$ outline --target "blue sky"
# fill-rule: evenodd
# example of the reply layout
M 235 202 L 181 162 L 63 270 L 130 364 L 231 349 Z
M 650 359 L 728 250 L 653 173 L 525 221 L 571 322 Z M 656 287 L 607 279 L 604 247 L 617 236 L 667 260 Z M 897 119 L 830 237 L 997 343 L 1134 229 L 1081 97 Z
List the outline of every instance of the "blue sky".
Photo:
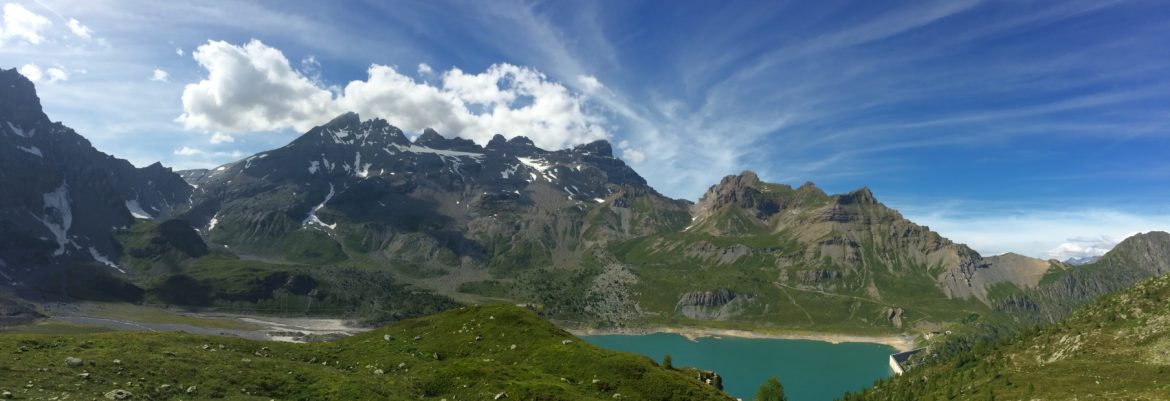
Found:
M 1100 253 L 1133 232 L 1170 229 L 1170 4 L 1161 1 L 717 2 L 520 2 L 236 2 L 2 1 L 5 13 L 0 38 L 0 66 L 38 74 L 38 88 L 49 116 L 75 128 L 100 149 L 142 165 L 158 160 L 178 168 L 208 167 L 288 143 L 299 132 L 346 109 L 384 118 L 412 132 L 427 126 L 483 142 L 493 133 L 526 134 L 548 148 L 607 138 L 621 155 L 664 194 L 694 200 L 722 176 L 750 168 L 767 180 L 794 184 L 811 180 L 832 193 L 869 186 L 881 200 L 915 220 L 986 254 L 1014 251 L 1038 257 L 1063 257 Z

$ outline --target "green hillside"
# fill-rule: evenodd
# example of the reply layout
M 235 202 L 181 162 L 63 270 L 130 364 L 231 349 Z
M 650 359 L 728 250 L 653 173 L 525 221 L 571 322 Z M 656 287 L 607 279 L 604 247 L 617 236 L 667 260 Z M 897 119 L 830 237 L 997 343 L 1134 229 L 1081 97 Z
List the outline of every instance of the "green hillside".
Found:
M 1165 275 L 1143 281 L 1128 289 L 1109 295 L 1087 305 L 1060 322 L 1040 327 L 997 343 L 981 345 L 941 360 L 931 361 L 887 382 L 882 383 L 861 393 L 844 397 L 846 401 L 865 400 L 1163 400 L 1170 396 L 1170 307 L 1170 276 Z
M 667 369 L 644 357 L 598 349 L 566 333 L 524 309 L 503 305 L 464 307 L 424 318 L 403 321 L 391 326 L 330 343 L 293 344 L 171 333 L 124 332 L 66 336 L 22 335 L 0 335 L 0 390 L 10 393 L 12 399 L 100 399 L 116 389 L 134 394 L 132 399 L 339 400 L 416 400 L 421 399 L 480 400 L 503 399 L 532 400 L 729 400 L 719 390 L 698 381 L 700 371 Z

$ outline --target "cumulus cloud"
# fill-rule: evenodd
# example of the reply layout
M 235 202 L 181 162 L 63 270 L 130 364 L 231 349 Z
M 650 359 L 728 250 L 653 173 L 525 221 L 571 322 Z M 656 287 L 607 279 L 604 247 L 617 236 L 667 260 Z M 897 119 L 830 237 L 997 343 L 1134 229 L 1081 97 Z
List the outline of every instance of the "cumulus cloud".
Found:
M 587 92 L 594 92 L 604 87 L 597 78 L 591 75 L 581 75 L 577 77 L 578 83 L 582 89 Z
M 92 30 L 86 26 L 82 24 L 75 18 L 70 18 L 67 25 L 71 32 L 80 38 L 88 40 L 92 38 Z
M 431 127 L 446 135 L 454 135 L 485 143 L 495 134 L 528 136 L 539 146 L 552 149 L 608 138 L 603 118 L 588 109 L 585 98 L 533 69 L 509 64 L 497 64 L 480 73 L 468 73 L 456 68 L 443 72 L 435 84 L 417 81 L 391 66 L 373 65 L 367 69 L 367 80 L 354 80 L 333 92 L 294 69 L 279 50 L 252 39 L 247 45 L 237 46 L 221 41 L 213 41 L 199 47 L 194 53 L 195 59 L 209 72 L 206 79 L 186 86 L 182 99 L 184 112 L 178 119 L 188 129 L 222 132 L 252 132 L 290 128 L 305 131 L 346 111 L 354 111 L 367 118 L 382 117 L 404 130 L 416 132 Z
M 211 137 L 209 141 L 211 144 L 229 143 L 235 142 L 235 138 L 230 135 L 218 132 L 215 132 Z
M 189 129 L 224 132 L 265 131 L 292 127 L 302 131 L 321 121 L 328 115 L 333 114 L 332 95 L 292 69 L 287 58 L 278 50 L 267 46 L 256 39 L 243 46 L 236 46 L 223 41 L 212 41 L 200 46 L 192 53 L 194 58 L 208 73 L 208 77 L 200 82 L 186 85 L 182 98 L 184 112 L 176 119 Z
M 1099 256 L 1104 254 L 1113 248 L 1119 241 L 1107 236 L 1100 236 L 1093 238 L 1070 238 L 1053 249 L 1048 251 L 1048 257 L 1063 261 L 1072 258 L 1081 258 Z
M 29 63 L 20 67 L 18 71 L 32 82 L 48 82 L 50 83 L 68 80 L 68 74 L 63 68 L 57 67 L 51 67 L 43 69 L 35 64 Z
M 44 39 L 40 32 L 52 24 L 50 20 L 40 15 L 34 13 L 17 3 L 6 3 L 3 8 L 3 25 L 0 25 L 0 45 L 2 45 L 11 39 L 22 39 L 31 44 L 40 44 Z
M 151 81 L 164 82 L 168 82 L 169 74 L 164 70 L 156 68 L 153 71 L 152 77 L 150 79 Z
M 172 152 L 176 155 L 187 157 L 198 157 L 210 159 L 223 159 L 227 158 L 236 159 L 243 157 L 245 154 L 242 152 L 237 150 L 229 151 L 219 151 L 211 152 L 196 148 L 184 146 Z
M 427 76 L 432 75 L 434 71 L 433 71 L 432 67 L 425 63 L 420 63 L 417 68 L 417 71 L 419 75 Z
M 176 48 L 175 51 L 176 55 L 180 57 L 183 57 L 185 53 L 183 49 L 181 48 Z
M 194 148 L 184 146 L 183 148 L 177 149 L 173 152 L 175 155 L 186 156 L 190 156 L 204 154 L 205 152 L 201 150 Z

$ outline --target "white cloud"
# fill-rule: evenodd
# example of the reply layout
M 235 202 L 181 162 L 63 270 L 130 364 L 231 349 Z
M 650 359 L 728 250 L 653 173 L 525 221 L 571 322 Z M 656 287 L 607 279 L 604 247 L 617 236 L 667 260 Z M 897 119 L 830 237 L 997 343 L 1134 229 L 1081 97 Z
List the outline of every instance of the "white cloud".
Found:
M 454 135 L 485 143 L 496 133 L 527 136 L 541 147 L 555 149 L 609 137 L 603 126 L 605 119 L 587 110 L 584 98 L 533 69 L 509 64 L 497 64 L 478 74 L 470 74 L 456 68 L 443 72 L 437 84 L 416 81 L 390 66 L 373 65 L 368 68 L 368 79 L 352 81 L 334 93 L 293 68 L 279 50 L 254 40 L 242 47 L 216 40 L 200 46 L 193 56 L 208 72 L 207 79 L 186 86 L 182 99 L 185 112 L 177 119 L 189 129 L 223 132 L 269 131 L 289 128 L 305 131 L 346 111 L 358 112 L 367 118 L 380 117 L 405 130 L 415 132 L 431 127 L 446 135 Z
M 220 160 L 229 159 L 238 159 L 246 155 L 244 153 L 238 150 L 226 151 L 218 151 L 212 152 L 186 146 L 184 146 L 172 152 L 176 155 L 187 157 L 197 157 L 207 159 L 216 159 Z
M 1048 251 L 1048 257 L 1063 261 L 1072 258 L 1082 258 L 1102 255 L 1112 249 L 1119 241 L 1107 236 L 1102 236 L 1094 238 L 1070 238 L 1053 249 Z
M 221 41 L 211 41 L 198 47 L 193 53 L 193 57 L 210 75 L 198 83 L 186 85 L 182 98 L 184 112 L 176 119 L 189 129 L 225 132 L 258 131 L 274 130 L 292 127 L 302 131 L 332 115 L 332 95 L 292 69 L 289 62 L 279 50 L 267 46 L 256 39 L 243 46 L 237 46 Z
M 40 44 L 44 39 L 40 32 L 52 24 L 50 20 L 40 15 L 34 13 L 17 3 L 6 3 L 3 8 L 3 24 L 0 28 L 0 45 L 2 45 L 10 39 L 17 38 L 21 38 L 33 45 Z
M 19 68 L 20 73 L 31 81 L 38 82 L 42 79 L 44 75 L 42 71 L 39 67 L 34 64 L 26 64 Z
M 36 82 L 48 82 L 50 83 L 68 80 L 68 75 L 64 69 L 57 67 L 51 67 L 44 69 L 41 68 L 35 64 L 30 63 L 24 65 L 19 68 L 19 72 L 31 81 Z
M 206 153 L 205 151 L 198 149 L 185 146 L 172 152 L 176 155 L 184 156 L 188 156 L 201 155 Z
M 175 51 L 176 55 L 180 57 L 183 57 L 185 53 L 183 49 L 181 48 L 176 48 Z
M 646 159 L 645 154 L 641 151 L 631 146 L 628 141 L 623 140 L 618 145 L 621 152 L 621 155 L 624 160 L 632 164 L 640 164 Z
M 597 78 L 591 75 L 579 75 L 577 78 L 578 82 L 582 89 L 586 92 L 594 92 L 604 87 Z
M 230 135 L 218 132 L 215 132 L 211 137 L 209 141 L 211 144 L 230 143 L 235 142 L 235 138 Z
M 68 75 L 64 69 L 56 67 L 50 67 L 45 70 L 45 72 L 48 76 L 48 82 L 53 82 L 64 81 L 68 80 Z
M 153 71 L 152 77 L 150 79 L 151 81 L 164 82 L 168 82 L 169 74 L 164 70 L 156 68 Z
M 417 71 L 419 75 L 421 75 L 428 76 L 433 74 L 433 70 L 432 67 L 425 63 L 420 63 L 417 68 Z
M 86 26 L 81 24 L 78 20 L 74 18 L 70 18 L 67 24 L 68 28 L 77 36 L 84 39 L 88 40 L 92 38 L 92 30 Z

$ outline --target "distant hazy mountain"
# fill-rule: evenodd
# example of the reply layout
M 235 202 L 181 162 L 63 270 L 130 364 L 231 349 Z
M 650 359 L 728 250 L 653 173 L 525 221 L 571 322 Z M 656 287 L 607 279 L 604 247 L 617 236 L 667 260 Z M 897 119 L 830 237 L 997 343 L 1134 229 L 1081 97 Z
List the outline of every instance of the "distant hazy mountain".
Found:
M 1088 264 L 1096 262 L 1100 260 L 1101 256 L 1085 256 L 1083 257 L 1073 257 L 1068 259 L 1064 261 L 1064 263 L 1075 266 L 1079 266 Z
M 86 139 L 61 123 L 52 123 L 43 112 L 32 82 L 13 70 L 0 70 L 0 153 L 0 235 L 0 283 L 16 282 L 53 270 L 44 267 L 98 261 L 114 269 L 121 250 L 111 234 L 114 229 L 129 226 L 135 218 L 164 218 L 187 208 L 192 190 L 178 175 L 157 163 L 143 168 L 136 168 L 129 163 L 96 150 Z

